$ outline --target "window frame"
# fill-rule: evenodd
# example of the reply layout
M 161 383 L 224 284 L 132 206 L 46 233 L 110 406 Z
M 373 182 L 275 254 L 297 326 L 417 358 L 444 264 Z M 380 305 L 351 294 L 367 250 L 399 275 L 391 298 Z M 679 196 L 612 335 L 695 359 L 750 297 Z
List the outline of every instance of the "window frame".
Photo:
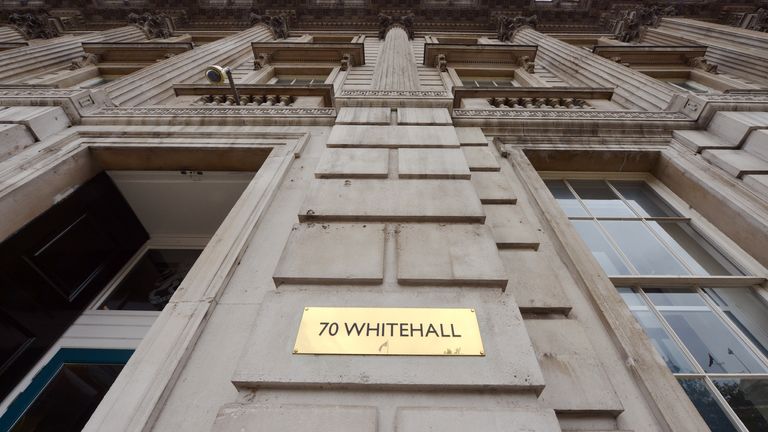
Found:
M 668 335 L 698 373 L 674 373 L 666 368 L 678 383 L 680 379 L 693 379 L 702 381 L 735 429 L 741 432 L 749 431 L 714 383 L 713 379 L 768 379 L 768 373 L 746 374 L 706 373 L 646 294 L 641 288 L 686 288 L 700 296 L 711 311 L 758 360 L 768 367 L 768 358 L 704 291 L 704 288 L 746 288 L 757 294 L 768 306 L 768 290 L 759 285 L 766 281 L 766 269 L 693 209 L 652 174 L 644 172 L 603 172 L 537 171 L 541 180 L 630 180 L 643 181 L 681 217 L 671 219 L 687 220 L 692 228 L 747 276 L 686 276 L 662 277 L 637 275 L 619 276 L 607 276 L 618 293 L 618 288 L 630 288 L 644 300 L 645 306 L 655 317 Z M 591 250 L 577 232 L 570 220 L 599 220 L 588 212 L 588 217 L 569 217 L 556 201 L 554 205 L 560 209 L 562 218 L 568 222 L 575 235 L 583 244 L 584 250 Z M 640 220 L 640 216 L 631 218 L 607 218 L 614 220 Z M 606 272 L 591 254 L 588 259 L 593 260 L 598 268 Z M 614 247 L 610 236 L 605 238 Z M 627 305 L 628 310 L 632 312 L 632 307 Z M 550 199 L 557 201 L 550 193 Z M 660 358 L 658 351 L 654 349 L 656 355 Z M 575 194 L 581 205 L 581 199 Z

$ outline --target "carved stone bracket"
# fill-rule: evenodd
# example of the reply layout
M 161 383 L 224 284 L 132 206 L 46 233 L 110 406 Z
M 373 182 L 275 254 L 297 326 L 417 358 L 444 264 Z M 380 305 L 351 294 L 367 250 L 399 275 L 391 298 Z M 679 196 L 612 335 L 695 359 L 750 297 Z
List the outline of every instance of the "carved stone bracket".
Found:
M 505 15 L 498 15 L 498 23 L 497 36 L 498 40 L 503 42 L 512 41 L 516 32 L 525 27 L 536 29 L 538 23 L 538 19 L 536 15 L 533 15 L 528 17 L 518 16 L 513 18 Z
M 340 62 L 341 68 L 342 71 L 346 71 L 353 66 L 354 66 L 354 60 L 353 56 L 349 53 L 344 53 Z
M 710 64 L 704 57 L 696 57 L 688 60 L 688 65 L 694 68 L 701 69 L 707 72 L 715 74 L 717 71 L 718 65 L 714 64 Z
M 381 13 L 378 15 L 379 23 L 379 39 L 384 39 L 388 30 L 393 27 L 402 27 L 406 32 L 409 39 L 414 39 L 414 20 L 415 16 L 413 13 L 401 16 L 392 16 Z
M 267 53 L 260 53 L 255 56 L 254 63 L 254 70 L 259 70 L 269 64 L 270 60 L 270 55 Z
M 447 72 L 447 59 L 445 54 L 438 54 L 436 57 L 436 62 L 435 62 L 437 67 L 440 72 Z
M 288 18 L 283 15 L 277 15 L 273 16 L 269 15 L 261 15 L 252 12 L 249 18 L 250 26 L 253 26 L 262 23 L 268 26 L 276 39 L 287 39 L 289 34 L 288 23 Z
M 534 73 L 535 65 L 534 60 L 533 62 L 529 56 L 521 56 L 518 60 L 517 64 L 523 68 L 526 72 L 530 73 Z
M 168 38 L 172 36 L 173 30 L 171 18 L 164 14 L 154 14 L 147 12 L 141 15 L 134 13 L 130 13 L 128 16 L 128 21 L 132 24 L 139 26 L 142 29 L 149 39 Z
M 71 70 L 76 70 L 81 69 L 87 66 L 96 65 L 99 61 L 99 57 L 96 55 L 91 53 L 87 53 L 79 59 L 72 61 L 72 62 L 68 69 Z
M 753 13 L 749 14 L 745 14 L 742 20 L 741 26 L 746 29 L 763 32 L 768 32 L 768 9 L 760 8 Z
M 19 13 L 12 13 L 9 17 L 9 23 L 20 31 L 28 39 L 48 39 L 56 37 L 60 35 L 59 30 L 55 24 L 55 22 L 52 18 L 45 14 Z

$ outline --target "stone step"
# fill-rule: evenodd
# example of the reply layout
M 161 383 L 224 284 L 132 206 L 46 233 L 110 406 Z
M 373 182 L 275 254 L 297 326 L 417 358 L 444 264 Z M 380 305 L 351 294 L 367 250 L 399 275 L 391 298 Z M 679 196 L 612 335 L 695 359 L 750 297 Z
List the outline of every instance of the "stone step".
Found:
M 429 148 L 425 149 L 413 148 L 403 148 L 398 150 L 398 178 L 409 179 L 419 178 L 426 179 L 470 179 L 470 172 L 462 151 L 458 148 L 449 149 Z
M 42 140 L 69 127 L 70 123 L 66 114 L 61 107 L 47 107 L 15 106 L 0 110 L 0 124 L 20 124 L 26 126 L 32 133 L 37 140 Z
M 712 164 L 719 167 L 735 177 L 740 178 L 747 174 L 768 174 L 768 161 L 763 160 L 744 150 L 706 150 L 702 152 L 702 156 Z
M 18 124 L 0 124 L 0 162 L 16 154 L 35 143 L 35 139 L 25 125 Z
M 485 217 L 480 200 L 470 180 L 439 180 L 403 179 L 395 180 L 349 179 L 345 180 L 329 179 L 313 181 L 298 216 L 300 221 L 355 221 L 410 222 L 449 222 L 484 223 Z
M 462 146 L 462 150 L 470 170 L 471 171 L 500 171 L 500 166 L 498 162 L 487 146 L 482 147 L 478 146 Z
M 743 176 L 743 180 L 744 184 L 751 188 L 754 192 L 761 195 L 768 200 L 768 175 L 764 174 L 750 174 Z
M 736 146 L 740 146 L 749 133 L 755 129 L 768 128 L 768 113 L 762 112 L 717 112 L 707 127 L 709 132 L 723 139 L 727 145 Z
M 763 160 L 768 161 L 768 129 L 764 129 L 760 130 L 756 130 L 749 134 L 742 148 L 744 150 Z
M 736 148 L 736 145 L 726 142 L 720 137 L 707 131 L 693 130 L 677 130 L 673 132 L 673 138 L 685 146 L 697 153 L 707 149 L 727 149 Z
M 414 147 L 459 147 L 459 140 L 453 127 L 449 126 L 388 126 L 336 125 L 332 129 L 327 141 L 327 147 L 376 147 L 391 148 Z

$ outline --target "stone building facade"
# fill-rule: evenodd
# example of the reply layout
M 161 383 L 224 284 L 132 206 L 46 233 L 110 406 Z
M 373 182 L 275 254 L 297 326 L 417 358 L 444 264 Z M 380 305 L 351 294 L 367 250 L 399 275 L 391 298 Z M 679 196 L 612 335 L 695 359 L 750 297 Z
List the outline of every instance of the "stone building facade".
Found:
M 467 431 L 759 431 L 768 429 L 768 14 L 766 2 L 694 0 L 662 2 L 583 0 L 438 0 L 156 1 L 0 1 L 0 257 L 0 430 L 29 431 Z M 408 352 L 396 347 L 439 310 L 449 320 L 469 310 L 481 349 L 469 352 L 465 329 L 428 333 Z M 377 321 L 360 337 L 377 349 L 342 346 L 322 331 L 351 315 Z M 301 333 L 314 312 L 329 317 L 320 332 Z M 457 348 L 435 351 L 438 338 L 456 338 Z

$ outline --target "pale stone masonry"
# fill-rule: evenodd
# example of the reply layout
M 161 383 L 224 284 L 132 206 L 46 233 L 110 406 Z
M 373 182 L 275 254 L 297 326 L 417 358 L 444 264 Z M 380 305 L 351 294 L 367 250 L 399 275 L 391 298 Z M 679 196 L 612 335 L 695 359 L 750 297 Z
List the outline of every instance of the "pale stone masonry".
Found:
M 429 431 L 700 432 L 710 428 L 678 380 L 690 378 L 669 369 L 666 355 L 638 321 L 638 306 L 630 310 L 618 289 L 745 287 L 765 301 L 768 258 L 768 44 L 765 33 L 683 17 L 665 16 L 644 24 L 640 39 L 624 42 L 612 30 L 567 23 L 557 26 L 497 17 L 482 30 L 470 24 L 477 11 L 447 8 L 438 25 L 422 16 L 383 9 L 378 32 L 373 19 L 301 25 L 304 15 L 270 8 L 225 31 L 206 28 L 238 5 L 229 1 L 220 13 L 202 18 L 164 15 L 175 27 L 170 38 L 151 38 L 151 23 L 89 26 L 34 43 L 15 27 L 0 27 L 0 44 L 23 43 L 0 52 L 0 240 L 10 239 L 101 172 L 179 172 L 190 185 L 215 172 L 251 173 L 229 204 L 232 208 L 207 238 L 149 238 L 146 249 L 162 243 L 183 249 L 200 244 L 201 253 L 162 310 L 132 314 L 97 307 L 96 296 L 56 347 L 134 351 L 90 418 L 83 431 L 287 432 L 293 431 L 418 432 Z M 638 216 L 646 226 L 691 223 L 710 244 L 688 254 L 701 256 L 715 249 L 737 264 L 742 274 L 612 274 L 604 267 L 617 243 L 600 230 L 606 248 L 597 250 L 581 230 L 599 216 L 568 213 L 569 198 L 553 193 L 551 180 L 643 181 L 679 214 L 673 217 Z M 475 312 L 485 352 L 480 356 L 322 355 L 298 353 L 293 349 L 304 309 L 309 307 L 460 308 Z M 671 64 L 649 56 L 646 63 L 633 61 L 643 46 L 707 46 L 706 55 L 696 62 L 676 53 Z M 177 190 L 173 195 L 197 204 L 186 220 L 205 219 L 222 196 Z M 103 42 L 128 54 L 118 67 L 104 67 L 104 56 L 88 57 L 82 43 Z M 209 65 L 230 66 L 241 99 L 235 99 L 227 82 L 209 84 L 203 73 Z M 0 416 L 14 409 L 13 401 L 32 380 L 24 374 L 0 405 Z M 591 50 L 595 44 L 624 48 L 622 58 L 607 58 Z M 740 432 L 748 430 L 734 407 L 725 411 Z M 650 195 L 627 196 L 626 202 L 643 205 Z M 30 375 L 39 370 L 52 355 L 35 359 Z M 146 199 L 154 206 L 174 205 L 155 199 L 149 186 Z M 584 2 L 557 1 L 558 7 L 581 8 Z M 156 45 L 162 41 L 181 51 L 173 54 Z M 282 44 L 267 55 L 262 44 Z M 289 37 L 279 40 L 282 18 Z M 444 51 L 427 59 L 433 44 Z M 307 3 L 343 13 L 324 2 Z M 138 254 L 120 271 L 123 278 Z M 694 379 L 715 380 L 702 372 Z

